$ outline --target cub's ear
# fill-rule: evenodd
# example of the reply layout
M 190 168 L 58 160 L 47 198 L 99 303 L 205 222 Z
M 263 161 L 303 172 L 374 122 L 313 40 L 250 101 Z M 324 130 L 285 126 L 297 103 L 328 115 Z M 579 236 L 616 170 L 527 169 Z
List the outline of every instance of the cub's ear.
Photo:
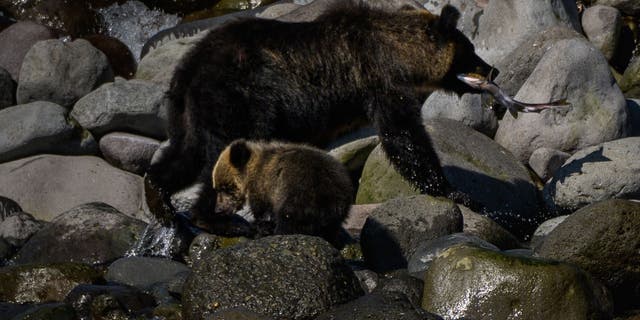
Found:
M 245 167 L 251 157 L 251 150 L 248 145 L 246 140 L 242 139 L 241 140 L 237 140 L 231 143 L 229 147 L 229 153 L 230 163 L 235 167 L 241 170 Z
M 444 33 L 451 32 L 455 30 L 460 16 L 460 12 L 454 7 L 450 5 L 446 5 L 442 10 L 438 22 L 438 27 L 439 31 Z

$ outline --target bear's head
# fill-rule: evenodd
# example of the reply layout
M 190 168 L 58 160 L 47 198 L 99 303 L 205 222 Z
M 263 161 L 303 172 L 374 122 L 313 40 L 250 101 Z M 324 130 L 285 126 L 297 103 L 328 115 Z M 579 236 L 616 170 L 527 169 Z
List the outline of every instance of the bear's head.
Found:
M 460 74 L 475 73 L 487 78 L 497 76 L 498 71 L 476 55 L 474 46 L 471 42 L 462 32 L 457 29 L 457 25 L 460 14 L 456 8 L 450 5 L 446 5 L 442 10 L 440 17 L 432 22 L 430 28 L 432 34 L 435 34 L 436 41 L 440 42 L 440 45 L 446 48 L 449 64 L 445 75 L 441 80 L 440 87 L 447 91 L 453 92 L 460 96 L 465 93 L 482 93 L 482 91 L 472 88 L 461 81 L 456 77 Z
M 213 187 L 217 194 L 215 210 L 216 214 L 231 214 L 236 212 L 242 208 L 246 202 L 246 169 L 252 154 L 251 145 L 246 141 L 242 139 L 233 142 L 222 151 L 214 167 L 212 174 Z

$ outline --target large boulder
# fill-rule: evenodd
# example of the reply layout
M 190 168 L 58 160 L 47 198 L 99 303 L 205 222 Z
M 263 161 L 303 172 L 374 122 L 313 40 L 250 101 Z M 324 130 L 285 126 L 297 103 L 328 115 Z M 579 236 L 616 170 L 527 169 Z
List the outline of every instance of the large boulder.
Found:
M 599 5 L 595 5 L 586 9 L 582 16 L 582 26 L 585 34 L 591 43 L 603 53 L 605 57 L 609 60 L 613 57 L 617 47 L 621 29 L 623 23 L 620 11 L 612 7 Z
M 563 261 L 576 265 L 588 272 L 607 286 L 613 294 L 616 313 L 628 309 L 640 309 L 640 256 L 637 251 L 640 246 L 640 203 L 626 200 L 614 199 L 593 204 L 583 208 L 570 215 L 548 234 L 535 250 L 537 256 Z
M 569 39 L 556 42 L 542 58 L 533 72 L 515 96 L 516 100 L 527 102 L 546 102 L 565 97 L 570 105 L 536 113 L 519 114 L 517 118 L 506 114 L 501 122 L 495 137 L 496 141 L 509 150 L 522 162 L 528 161 L 533 151 L 541 147 L 545 147 L 571 153 L 583 148 L 628 135 L 626 101 L 612 76 L 607 62 L 603 55 L 584 39 Z
M 133 286 L 142 290 L 147 290 L 155 285 L 171 281 L 181 274 L 189 273 L 190 269 L 186 265 L 179 262 L 163 258 L 149 257 L 125 257 L 117 260 L 110 265 L 104 278 L 108 281 Z
M 130 249 L 147 225 L 142 221 L 126 216 L 112 207 L 102 203 L 92 203 L 82 205 L 61 214 L 29 239 L 12 260 L 16 264 L 68 262 L 75 262 L 93 265 L 106 263 L 122 257 Z
M 625 70 L 622 78 L 620 81 L 620 87 L 624 93 L 626 97 L 631 98 L 640 98 L 640 57 L 636 57 L 631 61 L 629 65 Z
M 368 294 L 348 303 L 339 306 L 314 319 L 317 320 L 332 320 L 336 319 L 345 320 L 386 320 L 390 319 L 403 320 L 438 320 L 443 319 L 437 315 L 429 313 L 419 308 L 415 308 L 405 296 L 399 293 L 375 293 Z
M 52 39 L 56 38 L 56 33 L 51 29 L 31 21 L 20 21 L 8 27 L 0 33 L 0 48 L 4 48 L 0 52 L 0 66 L 9 72 L 14 81 L 18 81 L 21 66 L 24 58 L 27 53 L 34 44 L 39 41 Z
M 550 181 L 546 183 L 543 192 L 544 199 L 548 207 L 560 213 L 569 213 L 589 204 L 613 198 L 622 198 L 637 199 L 640 194 L 640 160 L 640 137 L 631 137 L 608 142 L 579 151 L 569 158 Z
M 123 170 L 131 172 L 140 175 L 144 175 L 151 161 L 153 155 L 160 145 L 159 141 L 151 138 L 122 132 L 114 132 L 103 136 L 99 141 L 100 150 L 105 160 L 114 166 Z
M 603 286 L 596 282 L 585 272 L 569 264 L 505 254 L 481 248 L 459 245 L 450 248 L 437 257 L 426 271 L 422 307 L 427 311 L 443 315 L 445 319 L 547 319 L 551 320 L 584 319 L 612 319 L 612 303 Z
M 618 9 L 623 13 L 627 15 L 631 15 L 636 16 L 640 13 L 640 2 L 633 0 L 596 0 L 595 3 L 599 5 L 603 5 L 610 6 L 614 7 Z
M 166 101 L 163 89 L 158 85 L 148 81 L 136 80 L 127 81 L 120 78 L 114 82 L 104 85 L 80 99 L 74 106 L 71 115 L 84 127 L 97 136 L 101 136 L 114 131 L 123 131 L 137 133 L 161 139 L 165 138 L 167 111 Z
M 445 118 L 459 121 L 472 128 L 490 137 L 493 137 L 498 127 L 498 120 L 493 110 L 485 107 L 483 101 L 482 96 L 478 94 L 465 94 L 461 97 L 442 92 L 433 92 L 427 99 L 422 107 L 422 116 L 423 120 L 432 119 Z
M 183 299 L 185 319 L 204 319 L 211 311 L 238 308 L 244 308 L 270 317 L 292 319 L 311 319 L 335 305 L 345 303 L 358 297 L 363 293 L 358 280 L 334 247 L 321 238 L 298 235 L 292 236 L 273 236 L 210 252 L 193 266 L 193 272 L 185 285 Z
M 62 154 L 72 155 L 77 154 L 97 154 L 97 144 L 90 133 L 84 130 L 67 117 L 68 111 L 64 108 L 54 103 L 43 101 L 39 101 L 7 108 L 0 111 L 0 162 L 5 162 L 43 153 Z
M 41 100 L 53 102 L 65 107 L 71 107 L 77 100 L 107 81 L 113 81 L 113 74 L 107 58 L 101 51 L 91 45 L 87 40 L 79 39 L 72 42 L 66 43 L 61 40 L 47 40 L 36 43 L 25 55 L 20 72 L 20 79 L 17 90 L 17 103 L 21 104 Z
M 115 168 L 100 158 L 88 156 L 66 156 L 40 155 L 0 164 L 0 193 L 20 203 L 24 211 L 31 213 L 39 220 L 51 221 L 59 214 L 82 204 L 97 201 L 107 203 L 122 212 L 133 217 L 143 218 L 142 205 L 143 182 L 141 177 Z

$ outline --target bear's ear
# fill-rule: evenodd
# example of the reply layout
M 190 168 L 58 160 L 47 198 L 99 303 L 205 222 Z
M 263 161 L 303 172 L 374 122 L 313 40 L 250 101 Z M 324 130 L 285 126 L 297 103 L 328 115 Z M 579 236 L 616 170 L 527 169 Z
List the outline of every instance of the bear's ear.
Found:
M 442 10 L 438 22 L 438 27 L 439 31 L 446 34 L 455 30 L 460 16 L 460 12 L 454 7 L 450 5 L 446 5 Z
M 230 163 L 235 167 L 241 170 L 245 167 L 249 160 L 251 156 L 251 151 L 248 145 L 246 140 L 242 139 L 241 140 L 237 140 L 233 142 L 229 147 L 229 155 Z

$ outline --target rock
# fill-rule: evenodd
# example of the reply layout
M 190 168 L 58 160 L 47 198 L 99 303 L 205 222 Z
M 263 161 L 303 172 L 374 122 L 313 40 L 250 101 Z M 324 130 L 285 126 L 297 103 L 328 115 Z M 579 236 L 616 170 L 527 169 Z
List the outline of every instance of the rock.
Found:
M 357 298 L 362 292 L 358 280 L 336 250 L 327 242 L 319 238 L 299 235 L 273 236 L 239 244 L 235 246 L 211 252 L 194 265 L 192 273 L 185 285 L 183 299 L 184 317 L 188 319 L 199 319 L 204 318 L 213 311 L 237 308 L 244 308 L 269 317 L 293 319 L 310 319 L 334 306 Z
M 475 236 L 463 233 L 456 233 L 423 242 L 419 245 L 413 254 L 409 257 L 407 271 L 413 276 L 419 279 L 424 279 L 425 272 L 429 267 L 434 259 L 452 246 L 462 244 L 486 249 L 494 251 L 500 251 L 499 248 Z
M 11 320 L 46 320 L 50 319 L 61 320 L 73 320 L 77 319 L 75 312 L 72 307 L 66 304 L 62 303 L 46 303 L 38 305 L 31 306 L 25 311 L 19 314 L 14 316 Z
M 105 160 L 114 166 L 123 170 L 131 172 L 142 176 L 146 171 L 149 164 L 154 153 L 158 148 L 161 143 L 157 140 L 132 134 L 120 132 L 114 132 L 106 135 L 101 138 L 99 142 L 100 150 Z
M 331 320 L 335 319 L 346 320 L 384 320 L 388 319 L 407 320 L 437 320 L 442 318 L 434 314 L 432 314 L 418 308 L 414 308 L 407 298 L 403 295 L 398 293 L 388 293 L 384 294 L 378 293 L 373 293 L 361 297 L 355 300 L 337 307 L 319 316 L 316 320 Z
M 1 0 L 0 7 L 6 8 L 9 13 L 18 20 L 30 20 L 60 31 L 62 34 L 71 36 L 75 38 L 84 35 L 98 33 L 99 29 L 99 20 L 90 3 L 92 1 L 78 0 L 50 0 L 46 1 L 32 0 L 22 0 L 18 1 L 8 0 Z
M 30 213 L 39 220 L 50 221 L 59 214 L 82 204 L 97 201 L 107 203 L 122 212 L 133 217 L 145 218 L 142 209 L 142 198 L 143 182 L 141 177 L 114 168 L 100 158 L 85 156 L 74 157 L 66 156 L 40 155 L 0 164 L 0 193 L 21 203 L 23 210 Z
M 626 97 L 631 98 L 636 98 L 640 99 L 640 58 L 637 57 L 633 59 L 625 70 L 622 78 L 620 82 L 620 88 L 624 93 Z
M 15 99 L 16 85 L 8 71 L 7 71 L 0 66 L 0 110 L 15 105 Z M 0 38 L 2 35 L 0 32 Z
M 418 279 L 410 275 L 406 269 L 401 269 L 386 273 L 380 277 L 378 285 L 374 291 L 374 293 L 389 294 L 394 294 L 399 293 L 406 297 L 412 305 L 419 308 L 421 302 L 423 287 L 423 279 Z
M 378 285 L 379 281 L 379 275 L 373 271 L 366 269 L 361 270 L 354 270 L 354 273 L 359 280 L 361 286 L 365 292 L 366 295 L 374 291 Z
M 206 233 L 201 233 L 194 238 L 189 247 L 189 253 L 186 261 L 191 268 L 210 252 L 220 249 L 230 247 L 248 240 L 247 238 L 228 238 Z
M 490 137 L 493 137 L 498 127 L 498 120 L 493 110 L 483 106 L 482 96 L 478 94 L 465 94 L 461 97 L 447 93 L 439 92 L 433 92 L 427 99 L 422 107 L 422 114 L 423 120 L 445 118 L 459 121 L 472 128 Z
M 75 263 L 62 263 L 59 264 L 12 266 L 0 269 L 0 282 L 4 284 L 0 288 L 0 300 L 15 303 L 44 302 L 63 301 L 66 295 L 76 286 L 83 283 L 94 283 L 101 280 L 101 273 L 86 265 Z
M 543 182 L 548 181 L 565 162 L 571 155 L 565 152 L 549 148 L 542 147 L 533 151 L 528 162 L 530 166 Z
M 521 44 L 528 35 L 535 34 L 554 26 L 564 26 L 581 32 L 577 9 L 574 0 L 549 0 L 532 2 L 508 1 L 490 1 L 479 18 L 477 37 L 473 38 L 477 53 L 489 64 L 495 64 Z
M 637 1 L 631 0 L 596 0 L 595 3 L 599 5 L 611 6 L 616 8 L 620 10 L 623 14 L 637 16 L 640 12 L 640 5 Z
M 369 155 L 379 142 L 379 138 L 376 136 L 372 136 L 353 141 L 342 145 L 329 151 L 329 154 L 340 161 L 349 171 L 353 175 L 359 176 L 366 161 Z
M 602 52 L 607 60 L 611 60 L 616 50 L 623 22 L 620 11 L 612 7 L 599 5 L 595 5 L 586 9 L 582 15 L 582 26 L 585 34 L 591 43 Z
M 513 249 L 521 247 L 520 241 L 512 234 L 494 221 L 487 217 L 474 212 L 466 207 L 459 205 L 463 218 L 463 232 L 467 234 L 475 236 L 485 241 L 494 245 L 503 250 Z
M 272 318 L 265 316 L 249 310 L 245 308 L 233 308 L 231 309 L 227 309 L 215 312 L 208 316 L 203 319 L 207 320 L 271 320 Z
M 451 0 L 447 1 L 435 0 L 425 0 L 420 1 L 427 10 L 435 14 L 439 14 L 444 6 L 448 4 L 452 5 L 461 11 L 461 16 L 458 22 L 457 28 L 470 39 L 472 39 L 478 36 L 479 20 L 483 13 L 483 10 L 487 5 L 481 1 L 473 0 Z
M 167 106 L 164 92 L 158 85 L 146 81 L 136 80 L 127 81 L 123 79 L 116 79 L 116 81 L 105 85 L 87 95 L 78 101 L 73 108 L 71 115 L 84 127 L 96 135 L 101 136 L 113 131 L 128 131 L 161 139 L 166 138 Z
M 15 214 L 19 213 L 23 211 L 21 207 L 20 207 L 18 203 L 8 198 L 1 196 L 0 197 L 0 222 L 1 222 L 6 218 L 14 214 Z
M 453 233 L 462 231 L 463 221 L 459 208 L 451 201 L 445 198 L 436 198 L 424 195 L 405 198 L 399 198 L 387 201 L 373 211 L 366 221 L 361 233 L 360 241 L 366 265 L 372 270 L 380 273 L 402 268 L 406 268 L 408 258 L 414 253 L 418 246 L 422 242 Z
M 12 319 L 16 316 L 24 312 L 34 306 L 30 304 L 16 304 L 4 302 L 0 302 L 0 319 Z
M 3 266 L 7 263 L 14 251 L 14 247 L 1 237 L 0 238 L 0 266 Z M 2 316 L 2 308 L 0 304 L 0 316 Z
M 637 198 L 640 194 L 640 182 L 637 178 L 640 174 L 640 163 L 637 158 L 640 153 L 640 137 L 631 137 L 612 141 L 578 151 L 558 170 L 553 178 L 545 184 L 543 192 L 544 200 L 549 208 L 560 213 L 569 213 L 589 204 L 613 198 Z
M 531 234 L 539 222 L 544 220 L 540 213 L 536 188 L 527 169 L 505 149 L 484 135 L 456 121 L 444 119 L 426 121 L 425 127 L 429 134 L 442 166 L 445 176 L 454 188 L 470 195 L 473 200 L 485 206 L 488 216 L 518 237 L 525 238 Z M 396 172 L 381 151 L 375 149 L 371 154 L 363 171 L 355 203 L 378 203 L 399 196 L 417 194 L 417 191 Z
M 10 73 L 13 80 L 18 81 L 20 70 L 24 57 L 32 46 L 37 42 L 43 40 L 53 39 L 57 37 L 56 33 L 49 28 L 30 21 L 20 21 L 8 27 L 0 33 L 0 47 L 4 49 L 0 51 L 0 66 Z
M 82 205 L 61 214 L 28 240 L 26 244 L 19 250 L 13 260 L 15 264 L 66 262 L 74 262 L 90 264 L 101 264 L 109 262 L 124 256 L 125 252 L 131 247 L 146 225 L 141 221 L 134 219 L 123 214 L 112 207 L 102 203 L 91 203 Z
M 638 309 L 640 304 L 640 256 L 637 251 L 640 246 L 640 203 L 632 201 L 614 199 L 593 204 L 579 210 L 569 216 L 553 230 L 549 234 L 535 250 L 536 256 L 559 260 L 576 265 L 588 272 L 607 286 L 613 294 L 616 313 L 630 309 Z
M 141 317 L 156 305 L 152 296 L 132 287 L 109 285 L 80 285 L 72 290 L 67 296 L 65 300 L 67 304 L 72 305 L 76 313 L 78 319 L 132 319 L 136 318 L 145 319 L 150 319 L 150 317 Z
M 78 39 L 72 42 L 66 43 L 60 40 L 47 40 L 36 43 L 25 55 L 20 72 L 20 78 L 17 89 L 17 103 L 21 104 L 41 100 L 53 102 L 66 107 L 72 106 L 77 100 L 90 92 L 105 82 L 113 81 L 113 74 L 106 56 L 87 41 L 82 39 Z
M 85 131 L 67 117 L 68 110 L 54 103 L 43 101 L 39 101 L 7 108 L 0 111 L 0 162 L 5 162 L 43 153 L 64 154 L 94 154 L 97 150 L 97 144 L 89 132 Z
M 345 221 L 343 222 L 342 227 L 348 232 L 352 235 L 359 235 L 367 219 L 370 215 L 380 204 L 365 204 L 363 205 L 352 205 L 350 209 L 349 214 Z
M 568 217 L 568 215 L 558 216 L 559 217 L 552 218 L 544 222 L 537 228 L 532 237 L 531 242 L 531 247 L 534 248 L 538 246 L 550 233 Z
M 95 47 L 105 54 L 113 71 L 115 77 L 121 77 L 127 79 L 131 79 L 135 74 L 137 67 L 137 61 L 127 46 L 117 38 L 104 35 L 91 35 L 83 38 L 91 43 Z
M 629 118 L 629 121 L 631 129 L 630 136 L 640 136 L 640 100 L 627 99 L 627 102 Z
M 628 134 L 627 123 L 626 101 L 612 76 L 606 59 L 586 40 L 574 39 L 557 41 L 543 57 L 531 75 L 515 97 L 516 100 L 527 102 L 545 102 L 566 97 L 570 105 L 536 113 L 519 114 L 516 120 L 510 115 L 505 115 L 501 122 L 495 137 L 496 142 L 508 149 L 522 162 L 528 161 L 533 151 L 541 147 L 545 147 L 571 153 L 589 146 L 623 137 Z
M 139 289 L 144 290 L 151 288 L 154 284 L 169 282 L 181 273 L 187 273 L 191 270 L 187 266 L 179 262 L 163 258 L 143 257 L 125 257 L 117 260 L 110 265 L 105 276 L 106 280 L 135 287 Z
M 571 265 L 557 262 L 509 255 L 485 249 L 458 245 L 450 248 L 433 261 L 426 273 L 422 306 L 427 311 L 442 315 L 447 319 L 467 318 L 472 319 L 612 319 L 611 297 L 606 294 L 606 290 L 583 271 Z
M 33 235 L 45 226 L 44 222 L 35 220 L 32 215 L 22 212 L 11 215 L 0 222 L 0 237 L 15 247 L 20 247 Z

